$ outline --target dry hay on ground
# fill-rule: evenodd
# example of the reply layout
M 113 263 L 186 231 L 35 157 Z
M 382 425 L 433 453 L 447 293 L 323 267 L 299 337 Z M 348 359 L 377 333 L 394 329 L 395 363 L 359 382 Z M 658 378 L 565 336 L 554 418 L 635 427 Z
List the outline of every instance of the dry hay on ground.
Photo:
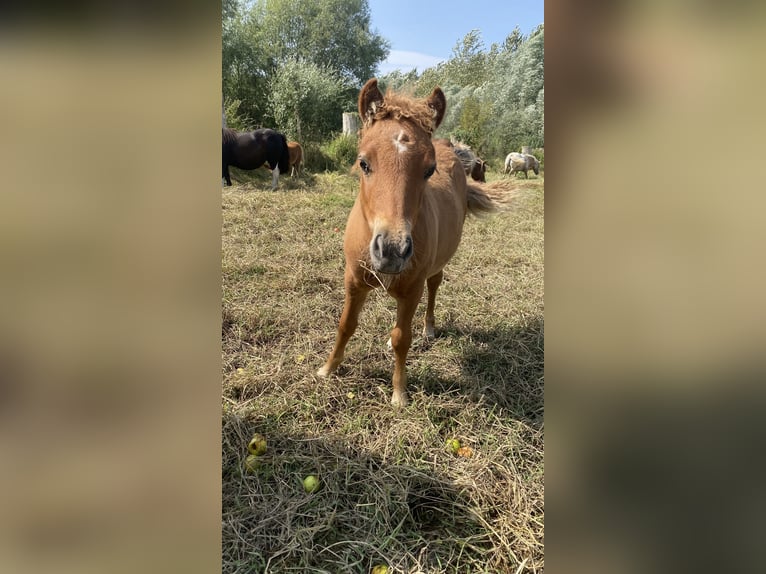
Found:
M 223 559 L 222 572 L 367 572 L 376 564 L 387 563 L 393 572 L 543 572 L 543 180 L 518 183 L 527 189 L 526 200 L 517 209 L 482 220 L 468 218 L 461 247 L 446 271 L 436 306 L 437 339 L 426 348 L 417 336 L 408 360 L 411 406 L 398 413 L 388 405 L 393 358 L 384 347 L 395 316 L 395 301 L 380 291 L 372 292 L 338 374 L 324 381 L 313 376 L 332 346 L 343 299 L 342 233 L 358 185 L 352 177 L 324 174 L 299 187 L 273 192 L 252 184 L 223 191 Z M 243 470 L 247 442 L 254 431 L 266 435 L 270 445 L 254 475 Z M 454 437 L 472 449 L 473 457 L 456 456 L 445 448 L 445 440 Z M 308 474 L 320 476 L 320 491 L 306 495 L 300 482 Z M 422 306 L 415 319 L 422 322 Z

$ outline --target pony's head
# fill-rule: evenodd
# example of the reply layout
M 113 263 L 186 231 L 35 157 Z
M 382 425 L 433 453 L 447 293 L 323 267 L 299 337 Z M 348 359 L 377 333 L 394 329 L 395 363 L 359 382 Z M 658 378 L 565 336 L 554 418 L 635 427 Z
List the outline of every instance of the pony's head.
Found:
M 436 169 L 435 151 L 430 137 L 443 119 L 446 108 L 446 98 L 438 86 L 426 99 L 414 99 L 390 93 L 384 97 L 378 88 L 377 79 L 372 78 L 362 87 L 358 102 L 359 114 L 363 121 L 363 129 L 359 146 L 358 165 L 362 173 L 360 196 L 361 206 L 372 235 L 369 247 L 370 258 L 374 270 L 381 273 L 398 274 L 404 270 L 414 251 L 412 230 L 416 223 L 426 183 Z

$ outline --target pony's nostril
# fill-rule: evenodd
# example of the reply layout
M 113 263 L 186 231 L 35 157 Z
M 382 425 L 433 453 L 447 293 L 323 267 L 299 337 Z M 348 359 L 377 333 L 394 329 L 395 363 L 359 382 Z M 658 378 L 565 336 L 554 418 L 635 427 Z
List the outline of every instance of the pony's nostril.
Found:
M 405 244 L 405 248 L 403 252 L 402 253 L 402 258 L 405 259 L 409 258 L 412 254 L 413 248 L 412 239 L 408 236 L 406 239 Z
M 375 257 L 382 258 L 383 254 L 383 239 L 381 234 L 377 234 L 373 241 L 373 254 Z

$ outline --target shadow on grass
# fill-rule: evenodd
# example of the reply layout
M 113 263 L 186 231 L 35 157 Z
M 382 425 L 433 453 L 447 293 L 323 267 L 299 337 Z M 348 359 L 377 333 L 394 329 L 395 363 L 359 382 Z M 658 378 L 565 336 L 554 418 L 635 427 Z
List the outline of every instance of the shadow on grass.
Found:
M 487 329 L 460 331 L 452 324 L 447 324 L 441 333 L 437 330 L 437 336 L 459 338 L 463 350 L 461 362 L 463 391 L 474 401 L 483 397 L 488 404 L 495 404 L 512 412 L 518 420 L 523 420 L 536 428 L 542 425 L 544 413 L 544 326 L 542 318 L 536 318 L 531 322 L 521 326 L 500 325 Z
M 272 183 L 272 175 L 270 171 L 264 168 L 260 168 L 253 170 L 243 170 L 236 168 L 230 167 L 230 174 L 233 186 L 252 186 L 260 190 L 270 190 Z M 281 191 L 311 188 L 316 185 L 316 176 L 304 169 L 299 175 L 291 176 L 290 173 L 280 175 L 276 191 Z
M 474 571 L 478 563 L 489 560 L 496 546 L 482 521 L 482 510 L 470 499 L 464 487 L 459 488 L 447 477 L 434 476 L 431 470 L 419 469 L 413 461 L 384 461 L 382 457 L 372 456 L 344 440 L 321 439 L 292 434 L 287 417 L 255 416 L 245 420 L 230 414 L 223 421 L 223 508 L 222 519 L 223 549 L 222 572 L 350 572 L 369 573 L 375 564 L 387 564 L 399 571 L 410 571 L 414 568 L 431 571 L 444 564 L 455 565 L 450 571 Z M 269 450 L 259 460 L 256 470 L 248 472 L 244 467 L 247 439 L 256 431 L 268 436 Z M 320 489 L 310 495 L 303 490 L 302 479 L 311 473 L 319 477 Z
M 436 340 L 428 345 L 423 345 L 416 339 L 408 357 L 408 389 L 411 395 L 421 389 L 426 395 L 443 395 L 456 394 L 474 402 L 482 402 L 489 407 L 498 406 L 506 410 L 515 418 L 528 424 L 535 429 L 541 429 L 544 419 L 544 326 L 541 317 L 528 324 L 521 326 L 497 326 L 487 329 L 466 330 L 450 322 L 436 329 Z M 429 359 L 430 347 L 446 340 L 460 349 L 458 360 L 460 368 L 460 376 L 443 375 L 438 366 L 430 366 Z M 384 370 L 379 367 L 368 367 L 364 369 L 364 378 L 370 380 L 385 381 L 389 386 L 393 372 L 394 359 L 391 353 L 390 358 L 391 370 Z M 345 363 L 339 367 L 338 375 L 343 379 Z

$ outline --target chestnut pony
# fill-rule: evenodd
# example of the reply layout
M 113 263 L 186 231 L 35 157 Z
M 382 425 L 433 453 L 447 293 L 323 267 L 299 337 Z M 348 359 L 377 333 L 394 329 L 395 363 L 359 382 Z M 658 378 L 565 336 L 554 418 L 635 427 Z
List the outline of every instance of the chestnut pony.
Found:
M 382 285 L 397 301 L 396 323 L 390 335 L 390 343 L 395 355 L 392 404 L 401 407 L 408 403 L 405 363 L 412 339 L 412 320 L 427 283 L 428 298 L 423 335 L 426 339 L 434 337 L 434 308 L 436 293 L 443 276 L 443 270 L 458 248 L 466 215 L 470 212 L 477 215 L 498 210 L 499 204 L 478 184 L 468 184 L 462 163 L 448 142 L 432 140 L 432 134 L 444 117 L 447 101 L 439 86 L 425 99 L 413 99 L 389 92 L 384 98 L 378 87 L 376 78 L 371 78 L 362 89 L 357 103 L 363 126 L 359 145 L 358 166 L 362 172 L 360 190 L 348 219 L 344 239 L 345 265 L 345 301 L 333 350 L 316 375 L 324 377 L 333 372 L 343 360 L 345 347 L 357 327 L 359 313 L 371 289 Z

